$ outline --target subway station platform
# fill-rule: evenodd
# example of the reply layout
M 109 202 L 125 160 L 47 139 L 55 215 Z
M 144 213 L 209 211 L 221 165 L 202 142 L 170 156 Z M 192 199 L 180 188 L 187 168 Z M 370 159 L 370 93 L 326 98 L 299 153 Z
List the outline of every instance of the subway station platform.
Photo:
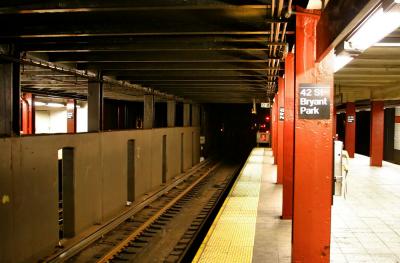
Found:
M 276 184 L 276 167 L 273 163 L 272 151 L 268 148 L 254 148 L 241 171 L 239 176 L 236 182 L 224 203 L 217 217 L 212 225 L 193 262 L 290 262 L 291 221 L 280 220 L 282 200 L 282 187 Z
M 282 200 L 282 191 L 281 186 L 276 184 L 276 167 L 273 163 L 272 151 L 267 148 L 255 148 L 251 153 L 236 182 L 192 262 L 291 262 L 291 220 L 280 220 Z M 383 167 L 370 167 L 368 157 L 361 155 L 356 155 L 349 163 L 350 170 L 347 179 L 347 197 L 335 196 L 332 211 L 331 249 L 331 262 L 336 263 L 370 262 L 389 263 L 400 262 L 400 208 L 396 205 L 400 203 L 400 166 L 383 161 Z

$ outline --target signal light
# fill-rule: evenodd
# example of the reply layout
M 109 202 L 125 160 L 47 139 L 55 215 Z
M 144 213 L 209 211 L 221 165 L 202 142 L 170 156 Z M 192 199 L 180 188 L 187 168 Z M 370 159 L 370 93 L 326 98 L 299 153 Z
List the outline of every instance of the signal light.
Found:
M 270 116 L 266 116 L 265 119 L 268 123 L 270 120 Z

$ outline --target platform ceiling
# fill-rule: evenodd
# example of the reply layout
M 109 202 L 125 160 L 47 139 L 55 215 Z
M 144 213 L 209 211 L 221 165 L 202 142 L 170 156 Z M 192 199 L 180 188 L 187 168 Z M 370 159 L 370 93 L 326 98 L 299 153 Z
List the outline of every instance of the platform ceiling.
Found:
M 335 90 L 338 99 L 337 104 L 348 102 L 356 102 L 374 100 L 400 100 L 400 29 L 398 29 L 382 40 L 376 45 L 371 47 L 357 57 L 334 75 L 335 85 Z
M 293 25 L 284 18 L 289 0 L 184 0 L 139 0 L 133 1 L 123 0 L 103 1 L 99 0 L 19 1 L 0 2 L 0 24 L 7 25 L 0 28 L 0 43 L 14 43 L 25 57 L 37 57 L 54 63 L 67 65 L 80 70 L 99 72 L 103 75 L 154 89 L 186 99 L 201 102 L 221 102 L 238 103 L 251 102 L 254 97 L 261 100 L 275 93 L 277 77 L 283 70 L 282 60 L 286 42 L 294 36 Z M 86 89 L 85 79 L 27 66 L 23 68 L 22 86 L 25 90 L 33 89 L 50 92 L 85 95 Z M 122 91 L 122 96 L 137 96 L 128 89 Z

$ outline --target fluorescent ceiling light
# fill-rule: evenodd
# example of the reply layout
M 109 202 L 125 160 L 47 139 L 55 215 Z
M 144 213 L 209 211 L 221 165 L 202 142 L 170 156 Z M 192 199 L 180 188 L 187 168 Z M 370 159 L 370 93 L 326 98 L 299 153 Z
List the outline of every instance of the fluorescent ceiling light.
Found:
M 36 106 L 45 106 L 46 104 L 46 103 L 38 101 L 35 101 L 34 104 Z
M 396 43 L 392 42 L 394 43 L 386 42 L 381 42 L 377 43 L 373 46 L 386 47 L 400 47 L 400 43 Z
M 47 105 L 48 107 L 59 108 L 65 107 L 65 105 L 60 103 L 47 103 Z
M 335 55 L 334 58 L 334 71 L 335 73 L 345 66 L 346 65 L 353 60 L 353 57 L 346 55 Z
M 351 48 L 356 50 L 363 51 L 367 49 L 371 46 L 378 42 L 386 36 L 395 30 L 400 26 L 400 11 L 398 5 L 394 5 L 394 6 L 384 11 L 383 7 L 379 7 L 360 27 L 348 40 Z M 395 3 L 399 3 L 399 0 L 396 0 Z
M 388 0 L 380 6 L 368 17 L 365 20 L 353 34 L 340 45 L 335 48 L 334 68 L 334 72 L 337 72 L 361 53 L 373 45 L 380 45 L 375 43 L 377 43 L 400 26 L 400 4 L 399 6 L 400 0 Z
M 308 2 L 307 9 L 318 9 L 318 10 L 322 8 L 322 4 L 321 0 L 311 0 Z
M 72 103 L 68 103 L 67 105 L 67 109 L 72 110 L 74 109 L 74 104 Z

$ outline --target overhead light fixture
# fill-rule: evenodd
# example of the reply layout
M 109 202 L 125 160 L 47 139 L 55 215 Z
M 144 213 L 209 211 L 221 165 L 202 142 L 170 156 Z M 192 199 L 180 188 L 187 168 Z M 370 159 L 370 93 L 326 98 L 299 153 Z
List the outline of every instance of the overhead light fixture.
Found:
M 334 72 L 336 72 L 342 68 L 354 59 L 353 57 L 346 55 L 335 55 L 334 60 Z
M 400 14 L 398 10 L 398 5 L 391 7 L 388 11 L 384 11 L 384 7 L 379 7 L 361 26 L 348 40 L 349 45 L 353 50 L 363 51 L 367 49 L 373 45 L 381 40 L 400 26 Z
M 370 14 L 360 26 L 344 41 L 335 49 L 335 60 L 334 71 L 336 72 L 345 66 L 357 56 L 395 30 L 400 26 L 400 0 L 387 0 L 382 3 L 374 12 Z
M 67 105 L 67 109 L 72 110 L 76 107 L 75 106 L 73 103 L 68 103 Z
M 65 107 L 65 105 L 60 103 L 55 103 L 49 102 L 51 103 L 47 103 L 46 106 L 54 108 L 60 108 Z
M 341 44 L 337 46 L 335 50 L 334 63 L 334 72 L 336 72 L 352 61 L 354 58 L 360 54 L 360 52 L 352 49 L 349 46 L 349 42 L 345 41 L 341 43 Z
M 38 101 L 35 101 L 34 104 L 36 106 L 45 106 L 46 104 L 46 103 Z
M 380 42 L 375 44 L 374 45 L 374 46 L 381 47 L 400 47 L 400 43 L 390 42 Z
M 315 9 L 320 10 L 322 7 L 322 1 L 320 0 L 309 0 L 307 5 L 307 9 Z

